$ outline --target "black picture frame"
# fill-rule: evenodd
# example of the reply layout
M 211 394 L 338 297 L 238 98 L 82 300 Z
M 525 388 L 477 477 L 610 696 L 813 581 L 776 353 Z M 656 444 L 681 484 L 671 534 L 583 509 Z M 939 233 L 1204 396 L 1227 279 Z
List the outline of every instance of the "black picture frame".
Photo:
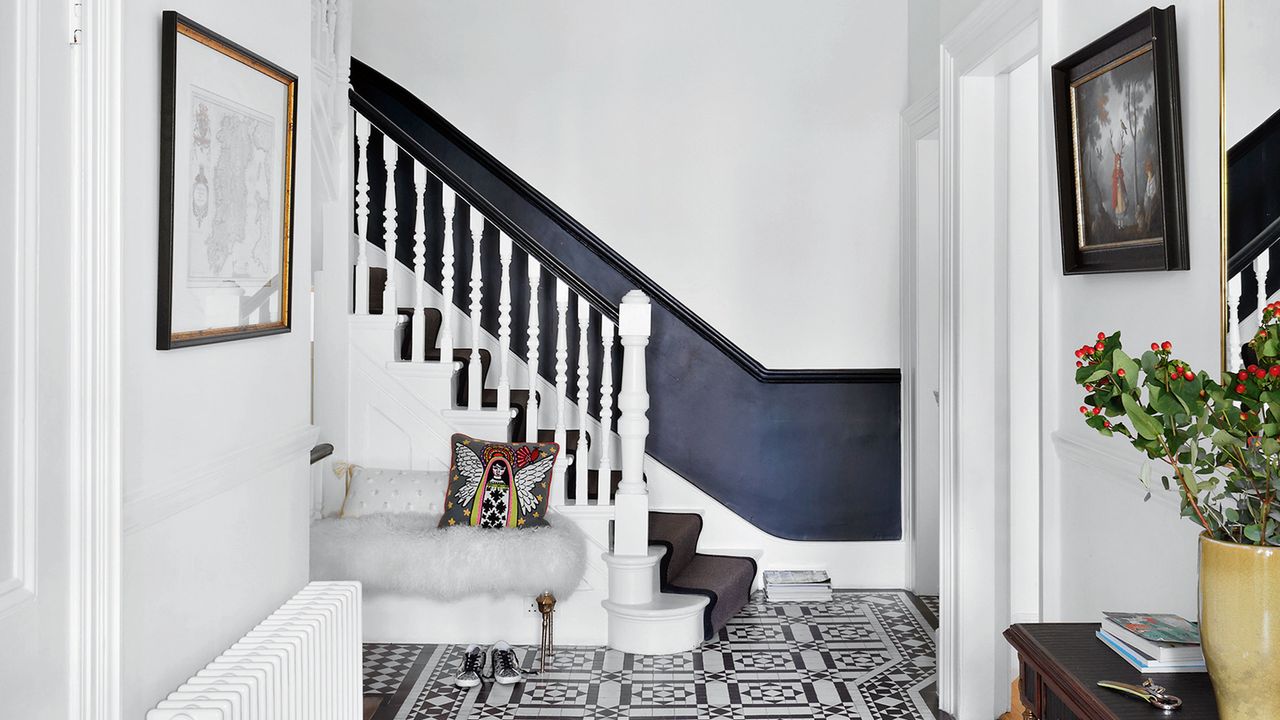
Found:
M 291 332 L 293 238 L 296 172 L 298 76 L 262 56 L 174 11 L 165 11 L 162 16 L 159 230 L 157 305 L 157 350 L 165 350 Z M 261 305 L 277 294 L 276 317 L 268 322 L 240 322 L 230 325 L 189 330 L 174 330 L 174 269 L 177 214 L 174 210 L 177 190 L 178 132 L 179 40 L 183 35 L 243 65 L 246 73 L 259 73 L 283 85 L 285 108 L 282 120 L 284 136 L 280 149 L 280 239 L 277 275 L 254 296 L 244 299 L 244 303 Z
M 1119 272 L 1189 270 L 1189 258 L 1175 7 L 1151 8 L 1052 66 L 1051 74 L 1064 275 Z M 1108 148 L 1102 150 L 1102 130 L 1106 129 Z M 1109 194 L 1105 177 L 1111 175 Z

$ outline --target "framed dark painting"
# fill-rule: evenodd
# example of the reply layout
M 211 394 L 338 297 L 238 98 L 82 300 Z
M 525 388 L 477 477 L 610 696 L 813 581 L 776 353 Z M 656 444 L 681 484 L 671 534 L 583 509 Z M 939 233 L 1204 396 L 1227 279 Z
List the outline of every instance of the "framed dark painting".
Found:
M 160 350 L 290 332 L 291 276 L 297 77 L 274 63 L 175 12 L 166 11 L 162 20 L 161 141 L 157 346 Z
M 1189 269 L 1175 12 L 1172 6 L 1164 10 L 1152 8 L 1053 66 L 1052 71 L 1056 152 L 1062 232 L 1063 274 Z

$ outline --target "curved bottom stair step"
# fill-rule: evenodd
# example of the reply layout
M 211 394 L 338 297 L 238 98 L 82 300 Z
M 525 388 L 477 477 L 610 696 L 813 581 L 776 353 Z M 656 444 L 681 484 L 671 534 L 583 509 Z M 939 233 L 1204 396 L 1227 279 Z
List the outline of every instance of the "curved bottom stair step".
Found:
M 703 525 L 702 515 L 694 513 L 652 511 L 648 514 L 650 543 L 667 548 L 660 565 L 660 588 L 662 592 L 707 597 L 709 602 L 704 612 L 703 639 L 708 640 L 715 636 L 748 602 L 757 571 L 755 558 L 697 553 L 697 545 Z
M 650 602 L 638 604 L 623 604 L 605 600 L 602 604 L 608 614 L 610 646 L 624 652 L 645 655 L 670 654 L 687 651 L 702 642 L 703 622 L 708 601 L 704 596 L 677 594 L 656 594 Z

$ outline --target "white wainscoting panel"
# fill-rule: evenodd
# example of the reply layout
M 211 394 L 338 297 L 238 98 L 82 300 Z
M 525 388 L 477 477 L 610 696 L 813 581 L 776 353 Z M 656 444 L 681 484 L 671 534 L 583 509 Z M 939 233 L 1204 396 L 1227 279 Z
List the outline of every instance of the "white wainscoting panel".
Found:
M 1051 435 L 1055 448 L 1060 459 L 1091 471 L 1102 477 L 1112 480 L 1140 501 L 1150 490 L 1151 501 L 1166 504 L 1174 508 L 1180 507 L 1180 498 L 1176 490 L 1164 490 L 1160 478 L 1171 473 L 1170 467 L 1163 462 L 1147 460 L 1142 453 L 1118 436 L 1109 438 L 1101 436 L 1091 437 L 1082 433 L 1069 432 L 1058 430 Z M 1150 477 L 1149 486 L 1143 487 L 1141 476 L 1144 463 L 1150 463 Z M 1063 479 L 1069 482 L 1070 477 L 1067 473 Z
M 242 483 L 259 477 L 265 472 L 293 459 L 306 455 L 315 444 L 319 429 L 311 425 L 304 425 L 253 445 L 247 446 L 218 458 L 192 467 L 177 469 L 168 474 L 169 482 L 157 483 L 126 495 L 124 505 L 124 533 L 129 534 L 161 521 Z

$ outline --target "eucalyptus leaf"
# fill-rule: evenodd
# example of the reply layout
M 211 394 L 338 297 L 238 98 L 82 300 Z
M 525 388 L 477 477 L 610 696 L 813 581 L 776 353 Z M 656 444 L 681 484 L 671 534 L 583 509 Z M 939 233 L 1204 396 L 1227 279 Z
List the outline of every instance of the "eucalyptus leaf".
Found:
M 1122 402 L 1127 416 L 1132 421 L 1137 432 L 1144 438 L 1152 440 L 1161 436 L 1162 432 L 1161 424 L 1149 415 L 1130 395 L 1122 395 Z
M 1136 383 L 1138 378 L 1139 366 L 1125 353 L 1121 349 L 1117 348 L 1112 354 L 1112 368 L 1118 373 L 1122 370 L 1127 380 L 1131 383 Z
M 1243 442 L 1226 430 L 1218 430 L 1212 437 L 1212 441 L 1215 446 L 1223 448 L 1239 448 L 1244 446 Z

